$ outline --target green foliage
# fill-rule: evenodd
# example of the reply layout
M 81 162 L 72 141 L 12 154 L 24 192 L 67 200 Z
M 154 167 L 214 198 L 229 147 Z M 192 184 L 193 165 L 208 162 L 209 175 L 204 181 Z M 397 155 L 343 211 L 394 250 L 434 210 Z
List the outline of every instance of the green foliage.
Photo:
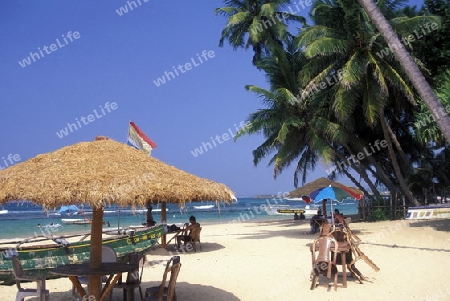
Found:
M 225 27 L 222 31 L 219 46 L 223 46 L 225 39 L 235 49 L 252 47 L 254 54 L 253 62 L 255 65 L 264 57 L 270 55 L 272 48 L 283 43 L 290 35 L 287 29 L 287 24 L 291 21 L 304 25 L 306 21 L 303 17 L 286 12 L 281 11 L 282 6 L 290 2 L 286 0 L 245 0 L 241 1 L 231 0 L 225 0 L 225 7 L 217 8 L 215 13 L 229 18 Z
M 376 208 L 372 213 L 371 220 L 374 221 L 383 221 L 388 219 L 385 213 L 381 208 Z
M 310 15 L 314 25 L 300 28 L 298 36 L 294 37 L 288 30 L 287 23 L 292 20 L 304 26 L 304 19 L 298 16 L 282 13 L 293 1 L 281 0 L 225 0 L 225 6 L 215 12 L 228 18 L 220 40 L 220 47 L 227 41 L 234 48 L 252 48 L 255 54 L 253 62 L 266 76 L 269 89 L 247 84 L 246 89 L 262 100 L 263 108 L 249 115 L 248 126 L 237 133 L 235 140 L 245 135 L 262 134 L 265 140 L 253 151 L 254 165 L 260 163 L 263 158 L 269 158 L 269 165 L 273 164 L 275 177 L 292 164 L 296 164 L 293 183 L 296 187 L 300 176 L 304 182 L 308 173 L 316 168 L 321 159 L 336 166 L 366 149 L 370 151 L 371 142 L 384 140 L 389 135 L 394 145 L 394 154 L 390 154 L 384 149 L 378 149 L 363 159 L 343 167 L 343 171 L 335 168 L 336 173 L 348 174 L 352 167 L 367 183 L 375 176 L 377 181 L 384 184 L 393 194 L 397 193 L 398 176 L 393 169 L 393 158 L 399 161 L 405 177 L 411 176 L 411 171 L 429 151 L 425 145 L 418 143 L 414 134 L 413 124 L 426 110 L 417 99 L 411 84 L 378 31 L 362 8 L 356 0 L 315 0 Z M 426 0 L 431 13 L 404 6 L 405 0 L 380 0 L 377 4 L 399 36 L 403 37 L 431 22 L 439 22 L 441 28 L 447 28 L 448 0 Z M 437 74 L 437 68 L 429 65 L 439 61 L 439 65 L 446 66 L 450 60 L 443 61 L 450 46 L 446 30 L 417 40 L 408 46 L 419 59 L 415 58 L 417 63 L 432 74 Z M 387 214 L 381 210 L 375 213 L 377 220 L 387 219 Z M 434 38 L 441 42 L 435 50 L 432 42 Z M 442 22 L 436 17 L 429 14 L 434 13 L 444 17 Z M 438 50 L 439 56 L 435 58 L 429 54 Z M 382 132 L 381 122 L 389 131 Z M 449 95 L 442 88 L 440 94 Z

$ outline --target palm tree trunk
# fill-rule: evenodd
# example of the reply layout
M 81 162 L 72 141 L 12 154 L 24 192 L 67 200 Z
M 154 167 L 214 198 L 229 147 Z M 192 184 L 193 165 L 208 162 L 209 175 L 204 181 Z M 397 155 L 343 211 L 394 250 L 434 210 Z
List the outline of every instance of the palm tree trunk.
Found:
M 347 161 L 350 165 L 363 179 L 368 185 L 369 187 L 376 197 L 381 197 L 375 185 L 370 179 L 365 169 L 358 164 L 357 164 L 346 158 L 340 153 L 335 151 L 335 155 L 342 161 L 340 162 L 345 162 Z M 349 154 L 353 154 L 349 146 L 348 145 L 344 145 L 345 149 L 347 150 Z M 338 163 L 337 166 L 339 165 Z
M 386 123 L 387 128 L 393 143 L 394 144 L 403 163 L 402 165 L 405 171 L 406 169 L 409 175 L 410 172 L 412 167 L 409 161 L 404 152 L 400 143 L 397 138 L 396 134 L 393 132 L 392 127 L 388 124 L 390 123 Z
M 357 0 L 361 5 L 386 41 L 389 46 L 392 50 L 397 60 L 398 60 L 421 97 L 425 103 L 443 134 L 447 143 L 450 143 L 450 117 L 443 106 L 434 93 L 410 55 L 384 16 L 376 5 L 374 0 Z
M 379 112 L 380 121 L 384 136 L 387 142 L 388 151 L 395 174 L 401 188 L 410 202 L 410 203 L 415 205 L 419 205 L 418 201 L 414 197 L 409 188 L 401 172 L 396 155 L 392 146 L 392 140 L 389 134 L 387 126 L 387 122 L 384 113 L 384 109 L 380 107 Z
M 345 169 L 342 170 L 342 171 L 351 181 L 356 187 L 364 193 L 364 197 L 371 198 L 369 193 L 349 171 Z
M 399 190 L 393 183 L 390 179 L 383 166 L 376 161 L 373 157 L 374 156 L 368 156 L 367 158 L 369 162 L 375 169 L 375 171 L 370 168 L 369 169 L 375 178 L 379 180 L 389 191 L 392 197 L 393 196 L 397 194 Z

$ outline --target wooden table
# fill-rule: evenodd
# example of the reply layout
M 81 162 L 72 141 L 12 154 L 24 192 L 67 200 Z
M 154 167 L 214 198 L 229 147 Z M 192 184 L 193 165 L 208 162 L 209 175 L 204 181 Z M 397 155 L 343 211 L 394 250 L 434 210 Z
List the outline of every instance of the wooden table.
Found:
M 114 262 L 106 262 L 102 263 L 100 268 L 90 268 L 89 263 L 75 264 L 70 264 L 57 267 L 50 270 L 54 275 L 64 276 L 69 278 L 78 292 L 82 298 L 88 295 L 82 286 L 78 278 L 78 277 L 83 276 L 109 276 L 107 281 L 105 285 L 102 290 L 99 301 L 104 301 L 111 291 L 122 275 L 122 273 L 131 272 L 136 269 L 136 265 Z

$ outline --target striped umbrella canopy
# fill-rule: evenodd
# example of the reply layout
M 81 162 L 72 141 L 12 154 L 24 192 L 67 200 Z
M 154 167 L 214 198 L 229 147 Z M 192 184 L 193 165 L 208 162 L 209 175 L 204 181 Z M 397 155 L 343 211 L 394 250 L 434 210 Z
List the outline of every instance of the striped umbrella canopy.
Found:
M 314 202 L 319 202 L 325 199 L 330 199 L 335 200 L 340 202 L 344 200 L 345 199 L 351 198 L 352 199 L 361 200 L 363 196 L 364 195 L 353 191 L 348 188 L 343 186 L 339 187 L 334 187 L 330 185 L 331 186 L 324 187 L 317 189 L 312 192 L 311 192 L 309 196 L 313 199 L 314 199 Z
M 333 200 L 341 202 L 345 199 L 350 199 L 348 198 L 359 200 L 363 199 L 363 194 L 354 191 L 344 186 L 334 187 L 330 185 L 328 186 L 317 189 L 310 193 L 310 197 L 313 199 L 315 203 L 328 200 L 331 200 L 331 218 L 333 224 L 334 222 Z M 326 213 L 326 211 L 323 212 Z
M 356 194 L 359 194 L 363 195 L 363 192 L 361 190 L 351 187 L 345 186 L 345 185 L 338 182 L 333 181 L 329 179 L 325 178 L 322 177 L 317 179 L 302 186 L 293 191 L 289 192 L 289 196 L 292 197 L 301 197 L 303 198 L 307 196 L 311 196 L 311 193 L 317 190 L 319 190 L 325 188 L 329 186 L 336 187 L 341 188 L 339 187 L 344 187 L 349 190 Z

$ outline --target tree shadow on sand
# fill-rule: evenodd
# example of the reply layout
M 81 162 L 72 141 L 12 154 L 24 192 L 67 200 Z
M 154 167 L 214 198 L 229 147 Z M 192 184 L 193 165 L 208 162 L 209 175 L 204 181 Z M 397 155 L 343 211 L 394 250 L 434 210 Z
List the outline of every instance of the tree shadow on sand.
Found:
M 411 221 L 410 223 L 410 227 L 431 227 L 435 229 L 437 231 L 441 231 L 450 232 L 450 219 L 441 219 L 439 220 L 427 220 Z
M 309 240 L 314 239 L 318 237 L 318 233 L 312 234 L 310 232 L 309 218 L 304 220 L 278 220 L 266 221 L 259 223 L 249 223 L 247 226 L 257 228 L 253 233 L 245 235 L 246 234 L 238 234 L 242 236 L 240 239 L 265 239 L 278 236 L 296 239 L 305 239 Z M 270 225 L 274 225 L 273 229 L 263 229 L 257 230 L 260 224 L 265 226 Z M 352 229 L 352 233 L 356 234 L 360 233 L 360 231 Z M 351 230 L 351 224 L 350 227 Z

